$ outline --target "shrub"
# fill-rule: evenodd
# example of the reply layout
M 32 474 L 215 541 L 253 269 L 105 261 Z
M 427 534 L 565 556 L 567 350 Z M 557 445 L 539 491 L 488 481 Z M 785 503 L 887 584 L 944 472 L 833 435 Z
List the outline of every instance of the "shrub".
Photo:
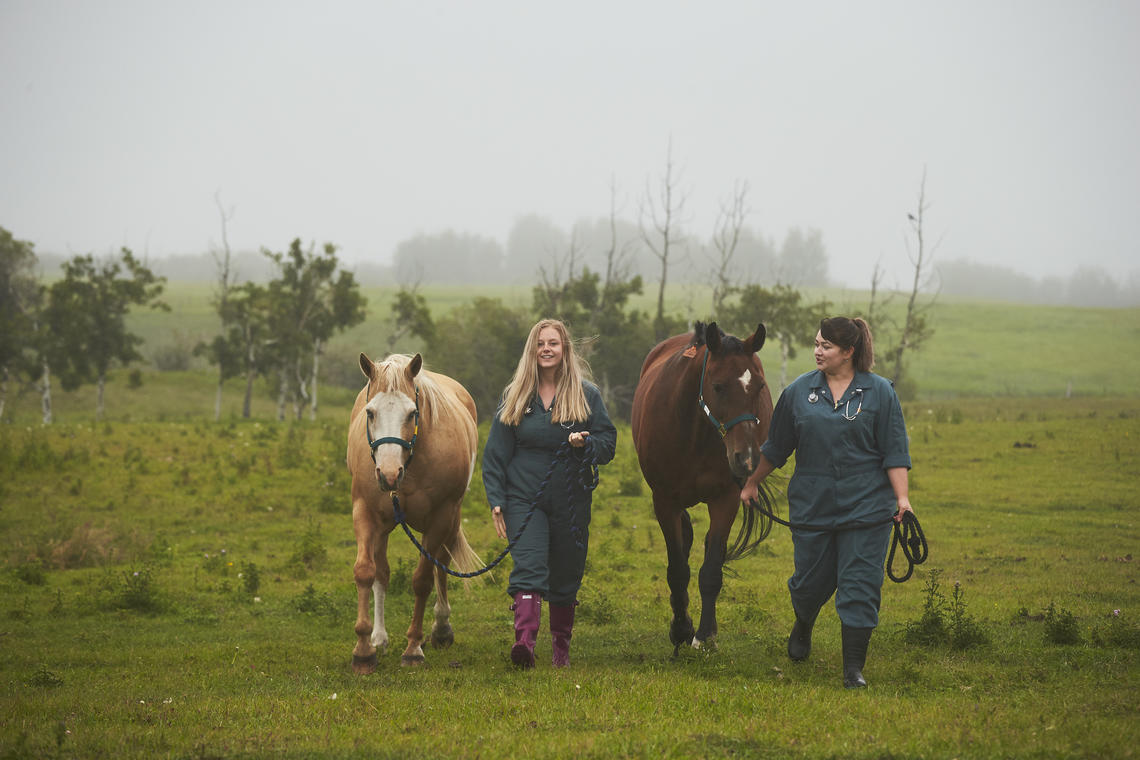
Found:
M 1061 645 L 1075 644 L 1080 643 L 1082 637 L 1075 617 L 1069 610 L 1062 608 L 1057 608 L 1052 601 L 1044 613 L 1045 633 L 1046 642 Z
M 1092 641 L 1100 646 L 1112 646 L 1133 649 L 1140 649 L 1140 627 L 1125 620 L 1119 610 L 1115 610 L 1108 618 L 1107 623 L 1094 629 L 1092 633 Z

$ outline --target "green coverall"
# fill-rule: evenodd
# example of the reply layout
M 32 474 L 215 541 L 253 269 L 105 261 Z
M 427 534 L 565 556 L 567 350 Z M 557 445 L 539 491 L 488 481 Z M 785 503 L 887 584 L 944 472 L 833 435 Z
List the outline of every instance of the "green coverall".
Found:
M 591 413 L 585 424 L 551 423 L 551 409 L 545 408 L 536 393 L 518 427 L 505 426 L 496 412 L 483 453 L 482 474 L 488 505 L 502 507 L 509 540 L 514 538 L 531 508 L 556 452 L 572 432 L 588 431 L 596 464 L 605 464 L 613 459 L 616 445 L 616 430 L 607 413 L 598 388 L 590 382 L 583 382 L 583 388 Z M 568 461 L 573 472 L 571 484 L 572 498 L 568 498 L 565 466 L 556 467 L 542 499 L 524 532 L 512 549 L 513 569 L 509 577 L 507 593 L 512 596 L 521 591 L 537 591 L 552 605 L 573 606 L 582 581 L 588 545 L 588 529 L 591 513 L 592 492 L 578 486 L 579 469 L 585 448 L 571 448 Z
M 843 625 L 858 628 L 877 627 L 886 555 L 892 530 L 890 520 L 898 505 L 886 469 L 911 466 L 906 428 L 897 396 L 889 380 L 868 372 L 857 372 L 838 402 L 833 400 L 824 373 L 818 370 L 800 376 L 783 391 L 775 407 L 767 440 L 761 451 L 774 467 L 782 467 L 795 450 L 795 470 L 788 487 L 789 519 L 793 524 L 794 572 L 787 583 L 797 618 L 812 622 L 834 592 L 837 612 Z

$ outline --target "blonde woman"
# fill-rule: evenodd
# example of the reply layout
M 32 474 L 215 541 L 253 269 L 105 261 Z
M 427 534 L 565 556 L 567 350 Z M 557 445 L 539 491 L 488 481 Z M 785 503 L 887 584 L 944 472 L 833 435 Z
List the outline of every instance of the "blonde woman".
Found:
M 588 367 L 576 353 L 567 327 L 557 320 L 545 319 L 532 326 L 514 375 L 504 391 L 501 404 L 494 417 L 483 454 L 482 477 L 496 532 L 500 538 L 520 536 L 511 551 L 514 564 L 506 590 L 513 599 L 515 642 L 511 650 L 511 661 L 524 669 L 535 666 L 534 649 L 541 618 L 541 598 L 548 600 L 552 641 L 552 663 L 557 667 L 568 666 L 575 607 L 585 568 L 592 493 L 580 485 L 577 466 L 588 451 L 595 464 L 605 464 L 615 456 L 616 434 L 597 387 L 587 379 Z M 558 450 L 567 442 L 570 446 L 569 467 L 556 467 L 544 490 L 542 483 Z M 518 533 L 533 505 L 533 513 L 523 533 Z M 541 489 L 541 501 L 533 504 Z M 567 470 L 573 471 L 568 484 Z

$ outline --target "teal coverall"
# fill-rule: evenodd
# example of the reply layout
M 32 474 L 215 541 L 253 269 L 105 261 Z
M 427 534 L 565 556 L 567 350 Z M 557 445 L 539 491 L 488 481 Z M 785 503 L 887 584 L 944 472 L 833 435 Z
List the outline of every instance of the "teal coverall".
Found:
M 811 623 L 834 592 L 836 610 L 844 626 L 867 628 L 877 627 L 886 555 L 892 530 L 890 520 L 898 506 L 886 469 L 911 466 L 906 428 L 897 396 L 890 381 L 872 373 L 857 372 L 839 400 L 833 400 L 824 373 L 818 370 L 800 376 L 783 391 L 774 409 L 768 437 L 761 450 L 771 464 L 781 468 L 795 450 L 795 470 L 788 486 L 789 520 L 793 525 L 794 573 L 787 583 L 797 618 Z
M 591 412 L 585 423 L 551 423 L 551 412 L 535 394 L 521 422 L 515 428 L 504 424 L 496 412 L 483 453 L 482 474 L 488 505 L 502 507 L 508 539 L 514 539 L 532 505 L 555 454 L 572 432 L 588 431 L 590 444 L 598 465 L 613 460 L 616 444 L 616 430 L 607 413 L 598 388 L 590 382 L 583 382 L 583 389 Z M 565 466 L 556 467 L 542 499 L 525 530 L 511 551 L 514 566 L 509 578 L 507 593 L 512 596 L 521 591 L 538 591 L 550 604 L 564 606 L 574 605 L 583 577 L 588 544 L 588 528 L 591 514 L 592 492 L 579 486 L 579 469 L 585 449 L 571 447 L 568 461 L 573 472 L 571 483 L 572 498 L 568 497 Z

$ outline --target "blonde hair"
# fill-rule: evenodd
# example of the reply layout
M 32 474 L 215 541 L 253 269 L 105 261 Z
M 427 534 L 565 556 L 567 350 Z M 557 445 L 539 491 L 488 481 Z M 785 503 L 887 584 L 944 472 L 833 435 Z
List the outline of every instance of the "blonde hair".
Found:
M 569 422 L 585 422 L 589 417 L 590 409 L 585 397 L 583 381 L 589 379 L 590 371 L 588 364 L 577 352 L 567 327 L 560 321 L 552 319 L 542 319 L 532 327 L 512 379 L 505 388 L 499 412 L 500 420 L 507 425 L 516 426 L 521 422 L 538 388 L 539 374 L 537 351 L 539 334 L 543 329 L 552 328 L 558 331 L 563 346 L 562 361 L 556 376 L 556 391 L 551 420 L 556 423 Z

